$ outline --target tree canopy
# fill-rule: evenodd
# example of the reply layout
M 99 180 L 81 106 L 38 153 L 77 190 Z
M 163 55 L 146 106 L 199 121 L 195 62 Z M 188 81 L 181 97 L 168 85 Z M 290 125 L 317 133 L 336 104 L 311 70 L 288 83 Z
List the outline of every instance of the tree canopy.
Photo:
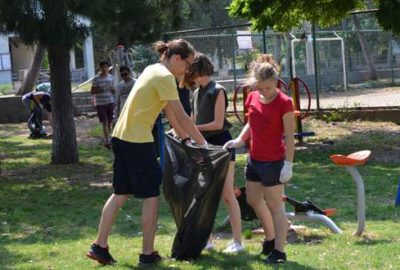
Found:
M 255 30 L 261 31 L 269 27 L 277 31 L 286 32 L 298 26 L 304 21 L 310 21 L 322 27 L 330 26 L 339 23 L 351 11 L 365 8 L 365 2 L 361 0 L 312 0 L 314 1 L 305 0 L 233 0 L 229 7 L 230 15 L 247 19 L 251 22 Z M 380 25 L 385 30 L 400 34 L 400 14 L 398 11 L 400 8 L 400 2 L 397 0 L 376 0 L 375 2 L 379 10 L 376 14 Z
M 181 1 L 177 0 L 154 0 L 150 1 L 136 0 L 96 0 L 91 3 L 93 7 L 88 10 L 88 15 L 92 21 L 95 31 L 105 37 L 109 38 L 115 42 L 120 42 L 124 44 L 131 44 L 140 41 L 148 41 L 158 39 L 162 31 L 167 31 L 178 26 L 180 19 L 179 5 Z
M 395 34 L 400 35 L 400 1 L 396 0 L 379 0 L 377 4 L 378 10 L 376 15 L 378 19 L 379 23 L 383 29 L 387 31 L 391 31 Z
M 300 25 L 304 21 L 310 21 L 316 23 L 321 26 L 328 26 L 339 22 L 345 15 L 349 11 L 358 7 L 360 1 L 356 0 L 349 0 L 345 1 L 339 0 L 316 0 L 312 1 L 306 0 L 298 0 L 294 1 L 290 0 L 233 0 L 229 8 L 230 15 L 245 18 L 252 22 L 254 30 L 263 31 L 266 27 L 270 27 L 274 30 L 278 31 L 285 32 Z

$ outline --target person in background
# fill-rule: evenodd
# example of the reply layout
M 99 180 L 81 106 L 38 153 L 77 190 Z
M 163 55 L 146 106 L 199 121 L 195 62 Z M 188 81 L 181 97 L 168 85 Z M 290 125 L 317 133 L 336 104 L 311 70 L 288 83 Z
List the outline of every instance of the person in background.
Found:
M 245 169 L 247 202 L 253 208 L 265 231 L 270 231 L 271 215 L 274 229 L 274 239 L 266 239 L 263 244 L 262 254 L 268 255 L 265 262 L 270 264 L 283 263 L 288 259 L 284 250 L 288 226 L 287 218 L 284 211 L 282 198 L 285 184 L 292 178 L 292 170 L 294 154 L 294 132 L 295 126 L 292 100 L 277 88 L 278 76 L 274 63 L 263 60 L 252 62 L 250 75 L 247 84 L 256 90 L 249 94 L 245 104 L 248 110 L 248 122 L 237 138 L 228 142 L 223 147 L 227 149 L 245 146 L 245 141 L 251 138 L 249 156 Z
M 143 199 L 142 218 L 142 229 L 143 235 L 142 252 L 139 256 L 139 264 L 151 264 L 160 262 L 162 258 L 154 248 L 155 235 L 157 227 L 158 209 L 158 200 L 162 178 L 161 168 L 157 160 L 154 139 L 151 132 L 156 119 L 163 109 L 172 127 L 180 126 L 177 131 L 183 142 L 193 140 L 201 147 L 207 147 L 207 143 L 184 110 L 179 100 L 176 84 L 176 79 L 183 75 L 193 62 L 195 51 L 190 43 L 182 39 L 177 39 L 166 43 L 161 41 L 155 43 L 154 48 L 160 55 L 161 62 L 148 66 L 138 78 L 123 108 L 113 131 L 112 148 L 114 153 L 113 176 L 113 185 L 114 191 L 105 204 L 101 216 L 97 238 L 91 246 L 87 254 L 88 257 L 97 261 L 102 264 L 112 264 L 116 262 L 109 252 L 108 243 L 108 238 L 112 226 L 119 210 L 132 195 L 137 198 Z
M 117 86 L 117 116 L 118 117 L 124 105 L 126 100 L 136 81 L 136 79 L 132 78 L 132 74 L 130 69 L 128 66 L 122 65 L 119 70 L 120 71 L 120 75 L 122 79 Z
M 111 150 L 110 135 L 112 128 L 113 119 L 114 103 L 114 95 L 116 94 L 116 90 L 114 86 L 114 77 L 108 72 L 109 68 L 108 62 L 104 61 L 99 63 L 100 73 L 93 78 L 91 89 L 91 93 L 94 98 L 94 105 L 96 108 L 99 121 L 102 125 L 104 138 L 103 141 L 103 145 L 107 148 Z
M 45 128 L 43 124 L 43 112 L 44 110 L 48 112 L 47 117 L 52 126 L 52 118 L 51 95 L 51 84 L 47 82 L 37 85 L 35 90 L 26 94 L 22 97 L 22 101 L 26 108 L 29 110 L 30 114 L 28 121 L 28 126 L 31 132 L 29 136 L 31 138 L 43 138 L 47 136 Z

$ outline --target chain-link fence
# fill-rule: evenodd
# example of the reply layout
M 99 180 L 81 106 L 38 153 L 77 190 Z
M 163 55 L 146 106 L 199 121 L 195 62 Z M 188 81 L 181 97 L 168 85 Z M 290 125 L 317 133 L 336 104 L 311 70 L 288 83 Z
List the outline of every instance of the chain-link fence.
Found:
M 214 79 L 221 83 L 228 91 L 232 91 L 246 76 L 249 63 L 261 53 L 272 53 L 280 66 L 280 75 L 283 80 L 288 83 L 291 77 L 299 76 L 308 86 L 312 94 L 311 108 L 329 109 L 334 108 L 343 108 L 400 107 L 400 43 L 400 39 L 380 29 L 374 17 L 367 14 L 357 14 L 345 19 L 341 24 L 327 29 L 316 29 L 313 36 L 311 24 L 306 24 L 290 33 L 278 33 L 270 31 L 259 33 L 250 32 L 248 24 L 236 26 L 184 31 L 170 32 L 163 35 L 165 39 L 183 38 L 189 41 L 199 51 L 207 55 L 211 60 L 215 67 Z M 306 91 L 301 87 L 301 107 L 306 109 L 307 105 Z

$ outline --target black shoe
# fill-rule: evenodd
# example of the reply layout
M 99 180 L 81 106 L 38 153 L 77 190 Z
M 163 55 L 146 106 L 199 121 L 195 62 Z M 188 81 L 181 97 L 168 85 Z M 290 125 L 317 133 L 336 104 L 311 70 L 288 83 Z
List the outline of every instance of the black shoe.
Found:
M 285 252 L 281 252 L 275 249 L 273 249 L 269 256 L 266 258 L 265 263 L 270 264 L 277 264 L 284 263 L 287 261 L 287 257 Z
M 148 255 L 142 254 L 139 255 L 139 264 L 151 264 L 160 262 L 164 259 L 157 253 L 159 252 L 155 251 L 154 252 Z
M 267 256 L 271 253 L 274 248 L 275 244 L 275 239 L 271 239 L 273 240 L 264 240 L 262 243 L 262 248 L 261 255 L 265 255 Z
M 105 248 L 101 247 L 98 245 L 94 243 L 93 243 L 90 248 L 90 249 L 86 255 L 87 257 L 97 261 L 101 264 L 106 265 L 110 265 L 116 263 L 116 259 L 115 261 L 109 252 L 108 247 L 108 246 Z

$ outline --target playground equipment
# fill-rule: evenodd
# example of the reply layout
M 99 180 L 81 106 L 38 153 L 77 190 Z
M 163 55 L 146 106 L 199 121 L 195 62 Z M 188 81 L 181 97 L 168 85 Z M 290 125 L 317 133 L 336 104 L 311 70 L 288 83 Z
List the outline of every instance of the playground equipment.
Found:
M 362 165 L 366 163 L 371 153 L 371 150 L 365 150 L 359 151 L 346 156 L 336 154 L 329 156 L 333 163 L 339 166 L 345 166 L 345 167 L 351 175 L 354 180 L 356 184 L 357 190 L 357 211 L 358 227 L 354 235 L 360 236 L 364 230 L 365 226 L 365 195 L 364 184 L 363 180 L 356 167 L 357 166 Z
M 302 202 L 296 201 L 296 200 L 285 195 L 282 200 L 291 204 L 294 208 L 294 212 L 287 212 L 286 214 L 287 218 L 291 220 L 304 221 L 308 221 L 321 222 L 326 226 L 334 233 L 342 233 L 341 229 L 329 218 L 336 213 L 336 209 L 332 208 L 323 210 L 308 200 Z M 247 204 L 246 197 L 245 187 L 240 188 L 235 188 L 235 192 L 241 211 L 241 216 L 244 221 L 251 221 L 257 219 L 256 215 L 252 208 Z M 229 220 L 229 216 L 223 221 L 223 225 L 228 224 Z
M 306 118 L 309 114 L 311 106 L 311 93 L 305 82 L 300 79 L 296 77 L 297 78 L 292 78 L 288 86 L 280 77 L 278 80 L 277 88 L 281 89 L 285 94 L 292 96 L 295 117 L 296 123 L 296 131 L 294 135 L 299 144 L 303 144 L 303 137 L 316 135 L 314 132 L 304 132 L 302 126 L 302 119 Z M 248 111 L 245 104 L 248 94 L 252 89 L 248 86 L 243 85 L 239 85 L 234 89 L 233 102 L 234 112 L 240 123 L 245 124 L 247 123 Z M 307 98 L 307 104 L 306 109 L 303 113 L 301 110 L 300 101 L 300 87 L 304 88 Z M 242 92 L 243 112 L 243 116 L 241 117 L 238 112 L 237 103 L 239 98 L 238 96 L 240 91 Z
M 363 180 L 356 167 L 366 163 L 371 153 L 370 149 L 369 150 L 358 151 L 346 156 L 336 154 L 329 156 L 333 163 L 339 166 L 344 166 L 348 170 L 356 184 L 357 194 L 357 213 L 358 225 L 357 229 L 354 233 L 354 235 L 360 236 L 365 228 L 365 193 Z M 282 199 L 290 204 L 294 207 L 294 212 L 287 212 L 286 214 L 287 218 L 293 221 L 309 221 L 322 223 L 330 229 L 334 233 L 342 233 L 341 229 L 329 218 L 336 213 L 336 209 L 332 208 L 323 210 L 308 200 L 301 202 L 295 200 L 287 196 L 283 196 Z M 247 204 L 245 188 L 235 188 L 235 192 L 241 211 L 242 219 L 245 221 L 250 221 L 258 218 L 251 207 Z M 223 226 L 229 223 L 229 216 L 223 221 Z

